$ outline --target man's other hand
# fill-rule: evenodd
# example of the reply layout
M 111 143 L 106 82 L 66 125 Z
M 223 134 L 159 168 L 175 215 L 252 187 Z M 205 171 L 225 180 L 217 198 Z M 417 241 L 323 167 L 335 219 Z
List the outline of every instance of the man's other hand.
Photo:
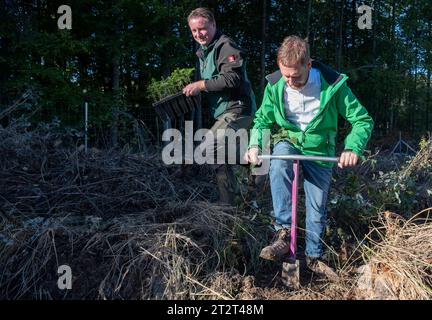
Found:
M 195 82 L 189 84 L 183 88 L 183 94 L 185 94 L 187 96 L 195 96 L 199 94 L 201 90 L 202 91 L 206 91 L 204 79 L 199 81 Z
M 251 147 L 245 154 L 243 159 L 249 163 L 251 163 L 254 165 L 259 165 L 262 161 L 259 159 L 258 158 L 259 149 L 256 147 Z
M 339 159 L 338 166 L 340 168 L 351 167 L 355 166 L 358 162 L 359 160 L 359 156 L 356 154 L 350 151 L 343 151 Z

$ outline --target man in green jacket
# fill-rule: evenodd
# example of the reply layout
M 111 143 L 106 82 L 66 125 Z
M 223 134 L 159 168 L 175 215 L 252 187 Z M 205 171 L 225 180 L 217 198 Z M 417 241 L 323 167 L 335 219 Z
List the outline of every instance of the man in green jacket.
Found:
M 188 84 L 182 91 L 187 96 L 193 96 L 203 92 L 203 105 L 208 107 L 212 116 L 216 121 L 210 130 L 211 134 L 206 136 L 206 140 L 198 147 L 216 156 L 221 147 L 226 149 L 224 132 L 229 129 L 236 131 L 240 129 L 250 129 L 256 109 L 255 97 L 247 76 L 244 52 L 228 37 L 217 31 L 215 19 L 211 11 L 206 8 L 197 8 L 191 12 L 188 18 L 188 24 L 194 39 L 200 46 L 197 52 L 200 64 L 200 75 L 202 80 Z M 231 165 L 226 164 L 228 160 L 223 164 L 214 164 L 219 192 L 220 201 L 224 203 L 233 204 L 236 186 L 236 180 Z M 241 152 L 237 145 L 234 162 L 239 163 L 245 150 Z
M 357 164 L 370 137 L 374 122 L 346 84 L 348 76 L 337 72 L 319 62 L 310 60 L 309 46 L 306 41 L 296 36 L 286 37 L 278 51 L 277 59 L 279 70 L 266 77 L 268 81 L 261 106 L 257 111 L 249 144 L 249 149 L 244 159 L 254 164 L 259 164 L 258 155 L 267 142 L 263 135 L 263 130 L 270 130 L 276 125 L 278 130 L 272 137 L 273 155 L 282 155 L 297 154 L 319 156 L 334 156 L 338 114 L 352 124 L 352 129 L 345 139 L 344 148 L 338 164 L 340 168 L 351 167 Z M 332 163 L 321 162 L 301 161 L 306 199 L 306 263 L 314 271 L 324 264 L 321 259 L 323 252 L 321 241 L 326 223 L 326 205 L 332 170 Z M 265 259 L 276 260 L 289 252 L 289 230 L 291 222 L 291 185 L 293 176 L 292 161 L 273 159 L 270 163 L 270 181 L 277 236 L 276 242 L 264 248 L 259 256 Z

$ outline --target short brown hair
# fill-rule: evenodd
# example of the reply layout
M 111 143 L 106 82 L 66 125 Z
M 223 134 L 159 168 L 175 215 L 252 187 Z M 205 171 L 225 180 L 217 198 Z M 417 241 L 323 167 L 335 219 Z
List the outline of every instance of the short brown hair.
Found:
M 289 36 L 285 38 L 277 52 L 277 62 L 285 66 L 293 65 L 299 63 L 305 66 L 309 62 L 310 58 L 310 52 L 309 45 L 307 41 L 297 36 Z
M 207 8 L 201 7 L 193 10 L 192 10 L 187 19 L 188 23 L 191 19 L 201 17 L 206 19 L 210 22 L 215 23 L 215 19 L 213 14 L 211 10 Z

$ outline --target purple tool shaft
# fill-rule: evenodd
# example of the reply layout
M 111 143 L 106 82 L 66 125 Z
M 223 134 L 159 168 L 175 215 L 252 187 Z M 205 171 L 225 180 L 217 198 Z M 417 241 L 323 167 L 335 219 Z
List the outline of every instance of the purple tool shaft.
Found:
M 297 247 L 296 238 L 297 218 L 296 220 L 297 206 L 298 185 L 299 167 L 299 160 L 294 160 L 293 163 L 293 173 L 294 175 L 292 185 L 292 205 L 291 228 L 290 253 L 290 257 L 295 260 L 296 258 L 296 249 Z

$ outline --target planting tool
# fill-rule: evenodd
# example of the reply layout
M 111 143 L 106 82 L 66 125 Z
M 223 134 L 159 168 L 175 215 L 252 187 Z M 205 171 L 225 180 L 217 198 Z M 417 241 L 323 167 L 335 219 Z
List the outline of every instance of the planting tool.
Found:
M 298 190 L 299 168 L 299 161 L 315 161 L 338 162 L 340 158 L 334 157 L 313 156 L 297 155 L 262 155 L 257 157 L 260 159 L 270 159 L 293 160 L 293 173 L 294 175 L 292 183 L 292 211 L 291 222 L 290 243 L 289 256 L 286 262 L 283 262 L 282 269 L 282 282 L 287 286 L 294 289 L 298 289 L 300 286 L 300 261 L 296 258 L 297 242 L 296 236 L 297 222 L 297 202 Z

